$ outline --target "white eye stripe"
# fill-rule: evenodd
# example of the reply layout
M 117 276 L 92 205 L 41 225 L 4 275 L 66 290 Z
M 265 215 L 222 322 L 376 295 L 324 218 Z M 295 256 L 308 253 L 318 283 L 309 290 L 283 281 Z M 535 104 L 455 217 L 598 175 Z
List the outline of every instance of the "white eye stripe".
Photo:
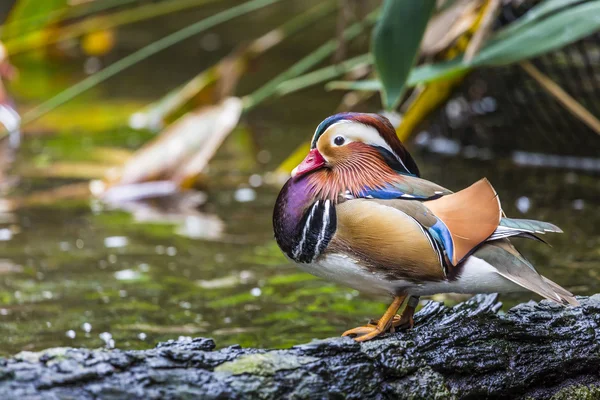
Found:
M 332 132 L 343 129 L 343 135 L 347 140 L 354 141 L 361 141 L 367 144 L 382 147 L 393 153 L 395 153 L 375 128 L 365 125 L 348 121 L 342 121 L 347 124 L 350 124 L 340 128 L 341 122 L 333 124 L 324 132 L 324 134 L 331 130 Z
M 387 150 L 393 155 L 408 172 L 408 170 L 402 159 L 397 155 L 374 127 L 347 120 L 342 120 L 335 123 L 328 127 L 323 133 L 323 135 L 330 131 L 334 132 L 338 129 L 343 129 L 343 135 L 340 131 L 340 136 L 342 136 L 346 139 L 346 143 L 355 141 L 359 141 L 369 145 L 381 147 Z M 332 144 L 334 139 L 338 135 L 333 135 Z M 347 124 L 341 128 L 340 124 Z

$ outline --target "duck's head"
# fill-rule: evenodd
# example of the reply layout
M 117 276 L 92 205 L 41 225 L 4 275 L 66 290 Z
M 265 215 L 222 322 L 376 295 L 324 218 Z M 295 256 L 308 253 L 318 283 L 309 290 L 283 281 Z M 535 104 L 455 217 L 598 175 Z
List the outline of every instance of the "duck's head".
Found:
M 419 175 L 419 171 L 417 165 L 396 135 L 394 127 L 387 118 L 377 114 L 357 113 L 341 113 L 329 117 L 319 124 L 312 139 L 311 148 L 307 156 L 292 172 L 292 176 L 297 178 L 318 170 L 325 169 L 351 180 L 360 178 L 362 171 L 391 171 L 402 174 Z

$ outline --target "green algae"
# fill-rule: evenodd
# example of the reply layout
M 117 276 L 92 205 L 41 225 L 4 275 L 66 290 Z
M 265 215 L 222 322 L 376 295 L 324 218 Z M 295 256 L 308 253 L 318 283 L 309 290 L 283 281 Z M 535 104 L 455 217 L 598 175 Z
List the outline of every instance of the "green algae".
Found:
M 249 374 L 264 376 L 271 376 L 280 371 L 296 369 L 306 364 L 317 361 L 319 358 L 303 356 L 294 356 L 276 351 L 271 352 L 247 355 L 240 357 L 233 361 L 224 363 L 215 368 L 215 372 L 222 372 L 229 373 L 234 375 Z

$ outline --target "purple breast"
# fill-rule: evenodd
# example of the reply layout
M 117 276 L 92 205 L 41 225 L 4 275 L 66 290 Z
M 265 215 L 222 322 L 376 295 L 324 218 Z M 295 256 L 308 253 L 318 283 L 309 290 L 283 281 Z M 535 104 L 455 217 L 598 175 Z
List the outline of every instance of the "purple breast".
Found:
M 297 234 L 298 227 L 307 209 L 315 200 L 310 194 L 307 179 L 298 179 L 290 178 L 281 189 L 274 207 L 273 222 L 275 237 L 282 250 L 287 253 L 288 247 L 290 244 L 288 239 Z
M 273 223 L 275 238 L 282 251 L 297 262 L 312 262 L 324 251 L 336 230 L 336 223 L 335 206 L 331 201 L 316 200 L 310 189 L 307 178 L 296 179 L 291 177 L 284 185 L 278 197 L 274 208 Z

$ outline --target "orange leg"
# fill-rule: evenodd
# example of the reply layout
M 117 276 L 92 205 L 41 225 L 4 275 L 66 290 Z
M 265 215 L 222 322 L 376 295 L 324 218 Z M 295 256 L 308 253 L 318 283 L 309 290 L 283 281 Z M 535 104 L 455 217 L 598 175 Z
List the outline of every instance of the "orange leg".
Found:
M 376 337 L 389 330 L 392 325 L 397 312 L 400 308 L 407 296 L 396 296 L 384 315 L 374 324 L 364 326 L 351 329 L 343 333 L 342 336 L 357 335 L 355 339 L 358 342 L 366 341 Z
M 408 300 L 407 305 L 401 315 L 397 315 L 394 317 L 390 331 L 393 332 L 397 329 L 412 329 L 414 325 L 414 321 L 413 317 L 417 306 L 419 302 L 419 297 L 411 296 Z

